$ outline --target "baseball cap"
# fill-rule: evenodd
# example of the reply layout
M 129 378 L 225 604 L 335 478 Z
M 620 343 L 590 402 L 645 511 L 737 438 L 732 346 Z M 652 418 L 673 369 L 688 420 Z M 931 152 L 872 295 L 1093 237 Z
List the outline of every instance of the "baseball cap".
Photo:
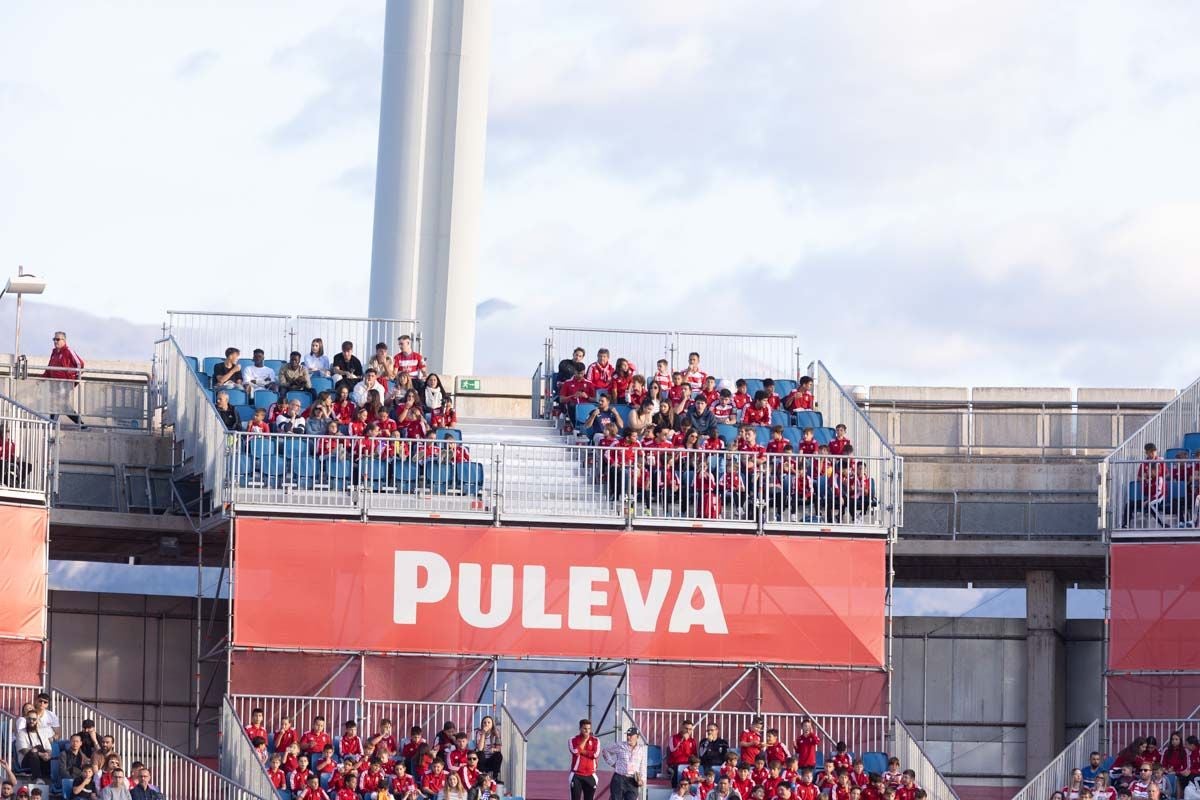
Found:
M 626 735 L 640 735 L 639 729 L 635 726 L 631 726 L 625 731 Z
M 29 797 L 29 788 L 26 786 L 22 786 L 17 789 L 16 796 L 22 796 Z

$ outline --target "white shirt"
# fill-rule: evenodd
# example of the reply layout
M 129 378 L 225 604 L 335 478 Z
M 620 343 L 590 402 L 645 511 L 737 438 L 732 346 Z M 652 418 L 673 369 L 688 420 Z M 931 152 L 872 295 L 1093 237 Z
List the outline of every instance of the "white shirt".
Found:
M 47 708 L 43 710 L 39 718 L 39 722 L 43 728 L 56 729 L 61 728 L 61 724 L 59 719 L 55 712 Z
M 377 391 L 381 403 L 387 395 L 384 385 L 377 380 L 375 386 L 368 388 L 365 380 L 357 383 L 351 394 L 353 400 L 356 406 L 361 406 L 365 404 L 367 400 L 367 395 L 369 391 Z
M 264 386 L 277 380 L 275 370 L 265 365 L 261 367 L 251 365 L 242 368 L 242 375 L 244 383 L 250 383 L 259 386 Z
M 311 372 L 328 372 L 330 369 L 330 361 L 328 357 L 323 355 L 315 355 L 310 353 L 304 357 L 302 362 L 303 366 Z
M 604 747 L 601 754 L 605 762 L 618 774 L 626 776 L 639 776 L 641 784 L 645 784 L 647 765 L 647 755 L 648 747 L 640 742 L 635 746 L 631 747 L 626 740 L 612 743 Z
M 23 720 L 22 727 L 17 733 L 16 738 L 17 750 L 22 754 L 39 746 L 50 752 L 53 739 L 53 732 L 48 728 L 40 725 L 36 731 L 29 731 L 23 727 Z

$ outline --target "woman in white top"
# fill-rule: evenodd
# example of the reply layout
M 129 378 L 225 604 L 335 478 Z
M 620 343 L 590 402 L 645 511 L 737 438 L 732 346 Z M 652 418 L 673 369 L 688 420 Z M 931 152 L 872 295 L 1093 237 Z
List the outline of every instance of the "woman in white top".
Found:
M 1079 800 L 1081 790 L 1083 789 L 1083 780 L 1082 771 L 1079 767 L 1072 771 L 1068 785 L 1061 790 L 1064 800 Z
M 479 755 L 479 770 L 489 774 L 498 781 L 503 760 L 500 734 L 493 717 L 488 715 L 481 718 L 480 727 L 475 732 L 475 750 Z
M 323 340 L 319 337 L 312 340 L 309 354 L 305 356 L 302 363 L 305 368 L 309 370 L 310 374 L 328 376 L 330 375 L 330 361 L 324 352 Z
M 427 377 L 424 390 L 424 407 L 430 411 L 441 408 L 443 400 L 443 388 L 441 384 L 440 378 L 435 372 Z
M 443 789 L 438 795 L 438 800 L 466 800 L 467 794 L 467 790 L 463 786 L 460 778 L 457 772 L 450 772 L 446 779 Z

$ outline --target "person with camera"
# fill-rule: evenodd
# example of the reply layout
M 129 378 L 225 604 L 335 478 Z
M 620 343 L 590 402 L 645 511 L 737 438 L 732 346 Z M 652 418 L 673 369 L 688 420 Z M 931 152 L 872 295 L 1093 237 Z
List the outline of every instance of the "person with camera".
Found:
M 19 762 L 24 770 L 30 773 L 33 782 L 48 783 L 51 775 L 51 737 L 39 722 L 37 713 L 31 710 L 26 713 L 24 726 L 17 732 L 16 741 Z

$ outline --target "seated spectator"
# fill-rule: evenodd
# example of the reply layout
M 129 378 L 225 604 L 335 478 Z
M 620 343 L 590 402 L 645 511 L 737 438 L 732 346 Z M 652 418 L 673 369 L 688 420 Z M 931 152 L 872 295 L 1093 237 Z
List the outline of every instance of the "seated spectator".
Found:
M 285 396 L 280 396 L 267 412 L 266 421 L 269 425 L 273 425 L 277 418 L 288 413 L 289 402 Z
M 691 392 L 690 388 L 686 382 L 683 373 L 677 371 L 672 374 L 672 384 L 667 394 L 667 398 L 675 415 L 681 415 L 685 413 L 691 400 Z
M 585 376 L 583 367 L 577 367 L 574 377 L 559 384 L 559 402 L 562 413 L 565 418 L 565 425 L 564 432 L 570 433 L 574 429 L 576 408 L 579 403 L 590 402 L 595 396 L 595 389 Z
M 652 422 L 655 427 L 667 427 L 673 430 L 678 428 L 677 416 L 669 400 L 663 399 L 659 404 L 658 409 L 653 418 Z
M 835 429 L 835 437 L 829 444 L 829 450 L 832 455 L 844 455 L 847 447 L 851 445 L 850 440 L 846 437 L 847 429 L 845 424 L 839 423 Z
M 337 399 L 333 402 L 332 406 L 334 417 L 340 424 L 347 425 L 355 418 L 357 407 L 355 403 L 350 399 L 350 388 L 343 385 L 339 385 Z
M 430 410 L 440 408 L 442 404 L 444 393 L 440 377 L 435 373 L 429 375 L 426 379 L 424 390 L 422 394 L 425 408 Z
M 732 401 L 732 394 L 729 389 L 725 388 L 720 390 L 715 403 L 710 404 L 710 409 L 718 424 L 728 424 L 732 425 L 737 423 L 737 416 L 738 410 Z
M 1146 510 L 1161 527 L 1168 527 L 1162 515 L 1162 510 L 1167 494 L 1165 462 L 1160 458 L 1156 445 L 1148 442 L 1144 447 L 1145 459 L 1138 467 L 1137 480 L 1141 486 L 1140 496 L 1131 496 L 1126 506 L 1121 525 L 1122 529 L 1128 527 L 1131 515 Z
M 410 407 L 407 412 L 407 419 L 402 421 L 398 420 L 398 428 L 404 432 L 405 438 L 414 439 L 422 439 L 430 432 L 426 421 L 419 408 L 414 407 Z
M 5 426 L 0 423 L 0 485 L 20 487 L 27 485 L 29 475 L 31 471 L 31 465 L 19 458 L 15 442 L 10 437 Z
M 745 380 L 738 378 L 735 383 L 735 391 L 732 397 L 732 401 L 736 409 L 740 412 L 742 412 L 753 403 L 754 398 L 748 393 L 748 385 Z
M 632 406 L 637 407 L 641 406 L 649 398 L 649 393 L 647 389 L 645 376 L 639 374 L 632 375 L 630 387 L 627 398 L 625 402 Z
M 755 394 L 753 404 L 744 410 L 741 422 L 745 425 L 769 425 L 771 421 L 771 410 L 767 402 L 767 394 L 765 390 L 758 390 Z
M 392 356 L 388 353 L 388 345 L 384 342 L 378 342 L 375 347 L 375 353 L 366 366 L 370 369 L 375 369 L 381 382 L 389 382 L 400 372 Z
M 310 353 L 303 358 L 303 366 L 309 371 L 310 375 L 331 376 L 331 367 L 329 358 L 325 355 L 323 340 L 320 338 L 313 338 L 310 348 Z
M 576 347 L 573 351 L 571 359 L 564 359 L 559 362 L 555 378 L 555 383 L 560 384 L 574 378 L 577 372 L 586 371 L 586 365 L 585 361 L 586 351 L 582 348 Z
M 409 391 L 416 391 L 413 380 L 409 374 L 405 372 L 400 372 L 389 384 L 389 391 L 384 403 L 392 405 L 399 403 L 403 403 Z
M 1109 785 L 1109 774 L 1105 771 L 1101 771 L 1095 775 L 1093 786 L 1091 790 L 1095 800 L 1116 800 L 1117 796 L 1116 790 Z
M 397 422 L 391 419 L 388 410 L 380 406 L 374 414 L 374 418 L 379 427 L 381 436 L 390 437 L 398 428 Z
M 703 387 L 699 393 L 706 398 L 710 411 L 720 399 L 721 394 L 717 386 L 717 381 L 715 377 L 710 375 L 706 379 Z
M 615 370 L 611 381 L 610 392 L 614 403 L 622 403 L 629 404 L 634 375 L 629 360 L 619 357 L 615 363 Z
M 288 401 L 287 410 L 275 418 L 273 425 L 275 433 L 302 433 L 306 432 L 307 421 L 303 414 L 302 404 L 298 398 Z
M 1081 769 L 1083 780 L 1083 785 L 1088 788 L 1093 788 L 1096 775 L 1103 771 L 1102 767 L 1103 761 L 1101 754 L 1097 751 L 1092 751 L 1089 756 L 1089 763 Z
M 81 731 L 77 734 L 82 739 L 82 750 L 85 756 L 90 760 L 100 747 L 100 740 L 96 733 L 95 721 L 86 718 L 81 724 Z
M 774 380 L 770 378 L 763 379 L 763 390 L 766 394 L 766 402 L 769 408 L 773 411 L 778 410 L 781 404 L 781 399 L 776 393 Z
M 267 410 L 260 408 L 254 410 L 252 418 L 246 423 L 246 432 L 253 434 L 265 434 L 270 432 L 270 425 L 267 421 Z
M 299 351 L 292 351 L 289 356 L 289 361 L 280 370 L 278 374 L 278 385 L 279 391 L 284 392 L 296 390 L 312 390 L 310 370 L 303 365 Z
M 627 426 L 636 436 L 641 437 L 646 430 L 654 426 L 655 406 L 652 401 L 646 400 L 638 407 L 633 408 L 628 415 Z
M 106 756 L 105 761 L 97 777 L 97 786 L 102 791 L 111 785 L 116 779 L 118 773 L 124 775 L 123 765 L 120 756 L 115 753 L 112 753 Z
M 274 745 L 272 749 L 275 753 L 280 753 L 285 752 L 290 745 L 298 743 L 298 734 L 293 726 L 291 718 L 285 716 L 280 718 L 279 722 L 280 726 L 274 737 Z
M 73 777 L 71 793 L 65 800 L 97 800 L 97 791 L 95 787 L 96 770 L 90 762 L 86 762 L 82 767 L 79 775 Z
M 620 415 L 611 407 L 608 395 L 601 395 L 598 399 L 597 408 L 593 409 L 583 424 L 584 433 L 591 442 L 597 441 L 602 437 L 605 425 L 611 424 L 619 430 L 625 427 Z
M 51 775 L 50 763 L 53 739 L 53 732 L 47 727 L 42 726 L 35 711 L 31 710 L 25 714 L 24 724 L 20 726 L 15 737 L 16 757 L 22 768 L 31 775 L 34 782 L 48 783 Z
M 611 363 L 609 349 L 602 348 L 597 351 L 597 360 L 587 368 L 586 377 L 589 383 L 597 390 L 611 390 L 613 378 L 615 374 L 615 365 Z
M 309 410 L 305 430 L 311 434 L 321 434 L 325 433 L 329 422 L 333 421 L 336 425 L 336 421 L 332 419 L 326 405 L 321 403 L 317 403 Z
M 369 395 L 374 393 L 374 399 L 381 403 L 386 395 L 386 387 L 378 381 L 377 372 L 373 369 L 367 369 L 363 380 L 356 384 L 351 394 L 353 401 L 359 406 L 366 404 Z
M 340 352 L 333 357 L 331 369 L 332 375 L 339 380 L 335 386 L 339 389 L 343 386 L 352 391 L 361 380 L 364 372 L 361 362 L 353 353 L 353 343 L 349 341 L 343 341 Z
M 345 440 L 340 435 L 340 429 L 337 421 L 331 420 L 327 424 L 323 435 L 316 443 L 315 454 L 318 458 L 341 457 L 346 456 Z
M 116 755 L 115 748 L 115 738 L 111 735 L 105 734 L 100 739 L 100 747 L 94 752 L 92 762 L 98 777 L 110 756 Z
M 444 396 L 441 408 L 436 410 L 431 414 L 430 425 L 434 430 L 439 430 L 445 428 L 452 429 L 457 427 L 457 416 L 454 406 L 453 398 L 448 394 Z
M 353 419 L 347 427 L 348 435 L 355 437 L 359 437 L 365 435 L 368 426 L 371 421 L 370 417 L 371 415 L 370 409 L 364 406 L 356 409 Z
M 278 383 L 276 374 L 274 369 L 265 365 L 265 352 L 261 349 L 255 349 L 252 354 L 253 364 L 242 369 L 243 385 L 251 397 L 256 389 L 278 390 Z
M 787 411 L 815 410 L 816 404 L 812 389 L 814 380 L 810 377 L 806 376 L 800 378 L 799 382 L 796 388 L 784 398 L 783 406 Z
M 71 736 L 69 746 L 61 751 L 59 758 L 59 771 L 62 776 L 74 779 L 81 775 L 85 765 L 90 766 L 91 760 L 83 751 L 83 741 L 79 733 Z
M 163 795 L 157 788 L 151 784 L 151 774 L 149 769 L 143 766 L 139 769 L 134 770 L 134 773 L 137 777 L 137 782 L 130 791 L 131 800 L 163 800 Z
M 427 370 L 427 365 L 422 355 L 418 352 L 414 351 L 412 337 L 405 333 L 398 338 L 399 351 L 394 358 L 394 364 L 398 373 L 403 372 L 407 373 L 413 381 L 413 385 L 418 391 L 423 387 L 423 383 Z
M 686 418 L 692 430 L 703 436 L 716 429 L 719 422 L 708 406 L 708 399 L 704 394 L 700 394 L 695 399 L 692 410 L 688 414 Z
M 239 362 L 240 352 L 237 348 L 232 347 L 225 349 L 225 360 L 213 366 L 212 381 L 213 389 L 228 388 L 240 388 L 243 382 L 242 370 Z

